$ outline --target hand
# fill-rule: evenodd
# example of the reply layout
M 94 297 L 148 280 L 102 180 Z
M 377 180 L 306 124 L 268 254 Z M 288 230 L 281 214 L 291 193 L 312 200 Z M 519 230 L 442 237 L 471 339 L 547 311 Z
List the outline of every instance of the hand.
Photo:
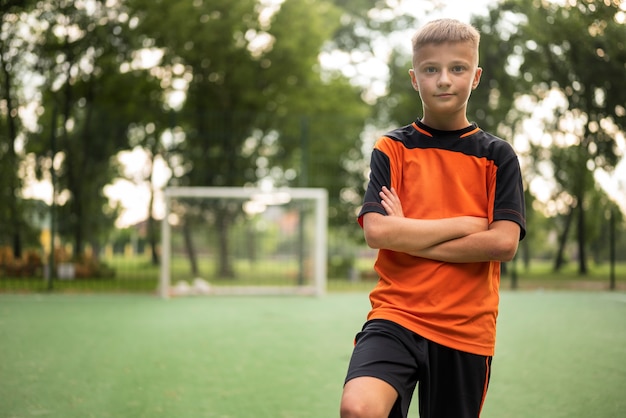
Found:
M 381 203 L 384 208 L 389 216 L 395 216 L 404 217 L 402 206 L 399 198 L 394 188 L 389 189 L 383 185 L 382 190 L 379 194 L 381 199 Z

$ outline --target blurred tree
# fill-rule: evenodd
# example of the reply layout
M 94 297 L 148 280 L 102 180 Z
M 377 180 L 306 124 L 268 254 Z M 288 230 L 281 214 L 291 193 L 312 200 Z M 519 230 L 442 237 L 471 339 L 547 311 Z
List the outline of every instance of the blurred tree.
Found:
M 24 77 L 19 76 L 28 70 L 30 64 L 28 60 L 31 43 L 28 37 L 28 26 L 26 22 L 29 11 L 35 6 L 35 2 L 28 0 L 3 0 L 0 4 L 0 163 L 0 201 L 5 202 L 0 207 L 0 245 L 8 245 L 12 247 L 14 257 L 21 258 L 24 245 L 24 235 L 28 227 L 25 217 L 24 203 L 21 194 L 22 183 L 19 173 L 21 158 L 17 152 L 18 144 L 23 138 L 24 133 L 20 116 L 20 109 L 27 104 L 24 95 Z
M 44 79 L 41 102 L 42 112 L 39 132 L 31 136 L 27 150 L 37 155 L 41 175 L 48 169 L 53 169 L 57 180 L 54 184 L 59 223 L 59 233 L 71 239 L 75 258 L 81 256 L 87 242 L 93 246 L 97 256 L 99 244 L 113 227 L 117 212 L 109 203 L 102 190 L 119 174 L 112 158 L 119 151 L 128 147 L 126 132 L 130 123 L 138 121 L 149 110 L 144 107 L 154 95 L 151 88 L 147 88 L 147 76 L 139 71 L 121 71 L 123 63 L 132 61 L 134 52 L 125 27 L 128 23 L 128 16 L 121 6 L 98 1 L 88 3 L 59 0 L 40 2 L 33 16 L 44 30 L 38 42 L 38 70 Z
M 336 197 L 342 185 L 340 160 L 354 145 L 368 112 L 356 89 L 340 77 L 322 80 L 318 58 L 320 51 L 339 24 L 340 11 L 329 2 L 288 1 L 275 5 L 254 0 L 195 2 L 128 0 L 138 24 L 136 31 L 145 37 L 145 43 L 163 53 L 159 66 L 163 82 L 166 86 L 173 79 L 185 80 L 185 97 L 175 115 L 176 123 L 184 134 L 184 141 L 179 142 L 174 154 L 178 155 L 172 184 L 199 186 L 240 186 L 256 184 L 262 179 L 270 179 L 275 186 L 291 185 L 328 187 Z M 228 257 L 229 251 L 226 235 L 232 215 L 226 210 L 216 223 L 221 232 L 222 252 L 217 275 L 231 278 L 234 274 Z M 333 207 L 340 208 L 336 198 Z
M 615 137 L 626 130 L 626 108 L 624 66 L 626 59 L 626 33 L 625 14 L 621 0 L 599 2 L 591 1 L 575 1 L 560 5 L 549 1 L 509 0 L 502 4 L 502 12 L 511 11 L 519 23 L 516 40 L 509 47 L 524 56 L 518 70 L 522 78 L 533 83 L 532 94 L 537 102 L 556 96 L 562 102 L 553 106 L 554 116 L 546 118 L 545 130 L 552 135 L 552 146 L 543 150 L 551 164 L 551 170 L 557 183 L 556 191 L 567 216 L 573 216 L 576 233 L 578 268 L 580 274 L 587 274 L 588 229 L 598 229 L 586 215 L 593 200 L 593 191 L 599 187 L 595 182 L 593 174 L 596 170 L 612 171 L 619 158 Z M 560 238 L 562 245 L 566 242 L 570 228 L 565 227 Z M 557 257 L 554 268 L 558 269 L 563 265 Z
M 421 101 L 418 94 L 412 87 L 408 71 L 412 67 L 411 56 L 397 49 L 392 52 L 389 64 L 390 74 L 388 86 L 388 93 L 377 100 L 376 105 L 376 111 L 379 124 L 395 126 L 405 125 L 410 123 L 422 115 L 423 110 Z
M 591 218 L 587 225 L 586 235 L 588 238 L 592 260 L 598 265 L 611 259 L 611 241 L 610 239 L 613 233 L 614 237 L 623 236 L 624 226 L 624 215 L 619 210 L 618 206 L 600 189 L 594 189 L 591 194 L 589 201 L 588 218 Z M 611 217 L 614 217 L 613 221 L 615 225 L 611 225 Z M 611 228 L 616 228 L 612 232 Z
M 468 107 L 468 117 L 484 130 L 494 134 L 510 142 L 515 146 L 515 138 L 523 133 L 525 121 L 530 117 L 529 111 L 517 105 L 518 101 L 528 95 L 532 88 L 532 83 L 520 76 L 513 64 L 520 59 L 520 50 L 511 49 L 511 45 L 520 42 L 519 35 L 515 22 L 510 20 L 510 15 L 496 3 L 486 14 L 472 17 L 471 22 L 481 33 L 481 39 L 479 55 L 480 65 L 483 70 L 479 86 L 472 94 Z M 540 248 L 546 237 L 534 231 L 540 230 L 538 223 L 543 219 L 537 218 L 534 209 L 535 198 L 530 192 L 529 185 L 536 174 L 527 168 L 533 165 L 532 157 L 518 150 L 525 190 L 526 216 L 527 231 L 531 231 L 520 245 L 518 256 L 522 258 L 525 268 L 529 269 L 532 249 Z

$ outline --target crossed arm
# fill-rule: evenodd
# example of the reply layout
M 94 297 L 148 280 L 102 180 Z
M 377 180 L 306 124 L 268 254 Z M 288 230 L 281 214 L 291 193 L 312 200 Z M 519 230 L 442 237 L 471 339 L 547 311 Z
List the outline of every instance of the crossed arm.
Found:
M 515 222 L 502 220 L 488 224 L 487 219 L 468 216 L 428 220 L 408 218 L 404 217 L 401 203 L 394 189 L 383 188 L 380 194 L 387 216 L 376 213 L 366 213 L 363 218 L 363 225 L 366 241 L 371 248 L 386 249 L 435 260 L 458 263 L 469 262 L 500 261 L 510 261 L 516 253 L 519 240 L 520 228 Z

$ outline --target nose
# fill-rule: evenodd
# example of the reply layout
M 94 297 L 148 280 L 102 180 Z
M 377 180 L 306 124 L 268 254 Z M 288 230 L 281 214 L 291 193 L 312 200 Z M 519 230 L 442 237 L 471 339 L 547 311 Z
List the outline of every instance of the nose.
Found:
M 440 74 L 437 82 L 438 87 L 440 87 L 449 86 L 451 83 L 449 75 L 448 70 L 444 69 L 442 70 L 441 70 L 439 74 Z

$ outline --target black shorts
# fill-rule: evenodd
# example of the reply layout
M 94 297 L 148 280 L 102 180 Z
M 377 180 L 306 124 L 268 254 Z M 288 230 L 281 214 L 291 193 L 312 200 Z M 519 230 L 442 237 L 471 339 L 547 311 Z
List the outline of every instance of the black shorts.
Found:
M 420 418 L 478 418 L 483 404 L 489 382 L 492 357 L 472 354 L 449 348 L 430 341 L 411 331 L 390 321 L 382 320 L 371 320 L 365 324 L 362 331 L 357 334 L 353 353 L 349 365 L 346 382 L 354 378 L 366 376 L 382 379 L 396 389 L 398 398 L 389 416 L 391 418 L 406 418 L 415 388 L 419 381 L 418 392 Z

